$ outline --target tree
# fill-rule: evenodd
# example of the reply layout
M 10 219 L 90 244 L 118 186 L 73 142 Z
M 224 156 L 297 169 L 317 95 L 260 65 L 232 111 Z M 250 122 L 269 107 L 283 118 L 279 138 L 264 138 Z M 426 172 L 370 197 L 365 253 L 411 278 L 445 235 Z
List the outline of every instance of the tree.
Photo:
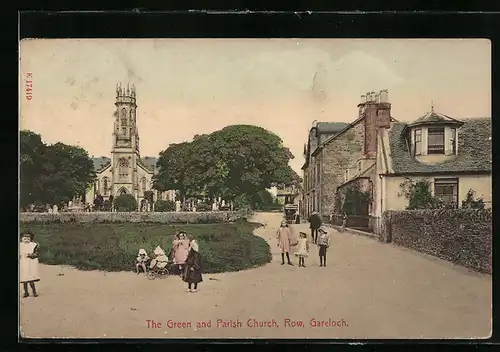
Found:
M 169 190 L 178 190 L 181 199 L 183 200 L 186 196 L 189 190 L 188 183 L 188 170 L 190 166 L 189 160 L 191 144 L 188 142 L 182 142 L 184 143 L 172 144 L 165 150 L 161 152 L 157 164 L 159 167 L 159 173 L 153 178 L 153 187 L 161 192 Z
M 284 147 L 281 139 L 276 135 L 260 127 L 248 125 L 232 125 L 207 135 L 199 135 L 191 142 L 170 145 L 166 150 L 161 153 L 158 162 L 160 171 L 154 182 L 154 187 L 161 191 L 172 189 L 178 190 L 182 199 L 188 195 L 203 195 L 209 197 L 220 196 L 227 200 L 233 199 L 239 195 L 247 195 L 250 203 L 255 203 L 258 192 L 270 187 L 271 183 L 300 186 L 301 180 L 288 164 L 293 157 L 289 149 Z
M 481 210 L 485 208 L 485 204 L 483 198 L 479 198 L 475 199 L 474 194 L 475 196 L 475 193 L 471 188 L 466 195 L 466 199 L 462 201 L 462 208 L 475 209 L 479 209 Z
M 406 208 L 407 210 L 424 209 L 433 209 L 442 208 L 444 205 L 443 201 L 437 197 L 433 196 L 430 189 L 431 183 L 427 179 L 423 179 L 416 182 L 409 178 L 406 178 L 404 182 L 400 184 L 400 187 L 403 195 L 409 200 L 409 204 Z
M 368 215 L 368 204 L 370 203 L 371 199 L 369 192 L 364 192 L 360 190 L 358 185 L 353 185 L 346 189 L 345 197 L 342 206 L 342 213 L 349 215 Z
M 137 210 L 137 202 L 134 196 L 130 194 L 121 194 L 114 199 L 113 205 L 117 212 L 132 212 Z
M 21 193 L 20 200 L 23 207 L 36 202 L 58 204 L 69 201 L 75 196 L 85 195 L 87 189 L 95 180 L 95 174 L 92 161 L 85 150 L 81 148 L 60 143 L 52 145 L 47 145 L 42 142 L 40 135 L 30 131 L 20 131 L 20 143 Z

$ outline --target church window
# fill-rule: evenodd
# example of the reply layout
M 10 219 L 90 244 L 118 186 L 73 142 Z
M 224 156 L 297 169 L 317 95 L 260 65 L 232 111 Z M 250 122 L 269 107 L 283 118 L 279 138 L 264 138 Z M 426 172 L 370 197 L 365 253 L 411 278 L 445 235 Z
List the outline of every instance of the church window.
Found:
M 141 179 L 141 185 L 143 194 L 146 190 L 147 192 L 147 181 L 145 177 Z
M 122 180 L 128 180 L 129 176 L 129 163 L 127 159 L 123 158 L 122 157 L 119 161 L 119 179 Z
M 104 177 L 102 181 L 103 183 L 103 193 L 106 197 L 107 196 L 109 192 L 109 188 L 108 179 L 107 177 Z
M 122 108 L 121 113 L 121 117 L 122 119 L 126 119 L 127 115 L 126 110 L 125 108 Z

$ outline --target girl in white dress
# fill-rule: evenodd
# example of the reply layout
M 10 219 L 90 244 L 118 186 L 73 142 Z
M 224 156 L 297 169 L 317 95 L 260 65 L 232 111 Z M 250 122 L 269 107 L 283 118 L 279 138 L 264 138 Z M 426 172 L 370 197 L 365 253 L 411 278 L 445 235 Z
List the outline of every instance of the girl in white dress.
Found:
M 21 233 L 20 254 L 20 281 L 23 285 L 24 293 L 24 298 L 29 296 L 28 288 L 28 284 L 30 285 L 34 297 L 38 296 L 34 282 L 41 281 L 38 273 L 38 266 L 39 262 L 38 257 L 39 253 L 38 248 L 38 244 L 34 242 L 34 234 L 28 230 Z
M 294 254 L 299 257 L 299 267 L 305 267 L 305 259 L 308 255 L 309 248 L 309 244 L 307 238 L 307 234 L 303 232 L 300 232 L 300 237 L 298 241 L 297 250 Z

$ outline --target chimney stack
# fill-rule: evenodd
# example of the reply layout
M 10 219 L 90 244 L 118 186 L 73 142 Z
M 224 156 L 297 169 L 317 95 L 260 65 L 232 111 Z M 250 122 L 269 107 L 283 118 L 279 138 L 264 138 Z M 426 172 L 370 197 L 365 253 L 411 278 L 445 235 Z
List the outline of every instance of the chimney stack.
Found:
M 366 96 L 365 95 L 361 95 L 360 102 L 360 104 L 365 104 L 367 99 L 366 100 Z

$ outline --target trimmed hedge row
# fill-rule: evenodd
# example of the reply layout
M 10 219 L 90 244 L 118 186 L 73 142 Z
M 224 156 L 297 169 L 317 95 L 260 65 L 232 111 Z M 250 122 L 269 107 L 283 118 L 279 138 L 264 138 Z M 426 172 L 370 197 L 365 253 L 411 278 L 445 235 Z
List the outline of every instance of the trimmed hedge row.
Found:
M 139 223 L 143 222 L 171 224 L 180 223 L 199 224 L 222 223 L 233 222 L 246 219 L 249 214 L 244 211 L 237 212 L 86 212 L 64 213 L 20 213 L 20 223 L 103 223 L 114 222 L 119 223 L 132 222 Z
M 380 240 L 384 242 L 393 242 L 394 244 L 429 254 L 462 266 L 481 272 L 491 274 L 492 266 L 492 214 L 491 209 L 480 210 L 462 209 L 455 210 L 450 209 L 389 211 L 383 214 Z

